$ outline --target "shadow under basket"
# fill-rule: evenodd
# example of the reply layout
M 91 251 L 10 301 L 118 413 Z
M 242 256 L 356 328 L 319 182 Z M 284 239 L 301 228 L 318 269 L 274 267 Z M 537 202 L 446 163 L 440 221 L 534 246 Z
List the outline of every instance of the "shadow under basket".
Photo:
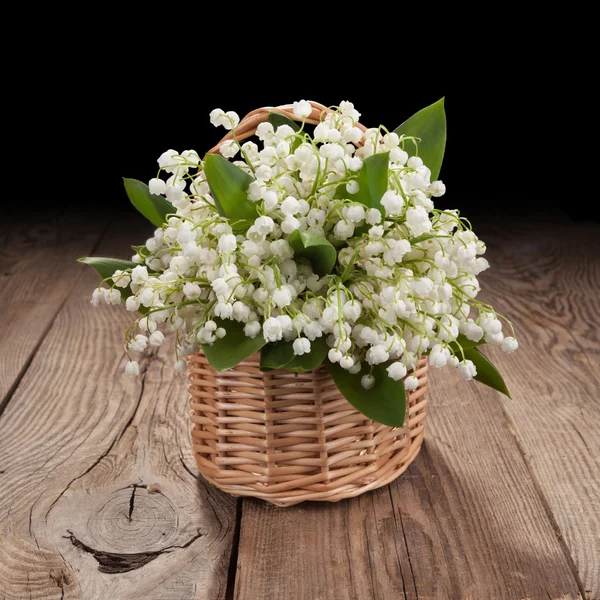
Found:
M 415 374 L 419 380 L 418 388 L 407 393 L 407 414 L 404 428 L 390 427 L 370 420 L 350 405 L 340 392 L 325 367 L 304 373 L 276 370 L 265 372 L 259 370 L 260 354 L 255 354 L 232 369 L 219 373 L 212 368 L 203 354 L 189 356 L 188 365 L 193 451 L 200 472 L 211 483 L 231 495 L 258 497 L 279 506 L 288 506 L 308 500 L 335 502 L 386 485 L 403 473 L 419 452 L 422 443 L 427 401 L 427 360 L 421 357 Z

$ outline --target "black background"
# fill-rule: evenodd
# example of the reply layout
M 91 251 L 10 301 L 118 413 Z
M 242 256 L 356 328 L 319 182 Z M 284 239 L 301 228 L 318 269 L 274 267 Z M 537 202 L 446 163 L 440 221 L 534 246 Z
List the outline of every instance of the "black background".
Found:
M 235 111 L 241 116 L 255 108 L 311 98 L 329 106 L 350 99 L 362 114 L 361 122 L 369 127 L 383 124 L 392 130 L 413 113 L 444 96 L 446 100 L 448 135 L 445 158 L 440 177 L 447 185 L 447 195 L 436 204 L 443 208 L 459 208 L 465 216 L 531 218 L 557 211 L 574 220 L 598 218 L 597 207 L 573 201 L 575 183 L 585 195 L 584 173 L 568 155 L 579 133 L 573 107 L 559 94 L 549 71 L 536 65 L 533 57 L 513 63 L 508 59 L 443 63 L 437 72 L 420 59 L 400 65 L 394 59 L 370 70 L 352 69 L 343 61 L 293 67 L 241 57 L 238 64 L 225 59 L 181 61 L 178 57 L 169 66 L 168 55 L 159 56 L 144 50 L 128 50 L 110 59 L 101 52 L 92 52 L 84 70 L 78 71 L 66 65 L 57 72 L 57 84 L 44 105 L 39 133 L 54 141 L 53 151 L 59 155 L 72 182 L 41 200 L 44 206 L 93 203 L 110 211 L 128 204 L 120 177 L 131 177 L 145 181 L 156 175 L 158 155 L 170 148 L 180 151 L 193 148 L 202 155 L 226 132 L 209 124 L 209 111 L 216 107 Z M 573 131 L 562 128 L 570 121 Z

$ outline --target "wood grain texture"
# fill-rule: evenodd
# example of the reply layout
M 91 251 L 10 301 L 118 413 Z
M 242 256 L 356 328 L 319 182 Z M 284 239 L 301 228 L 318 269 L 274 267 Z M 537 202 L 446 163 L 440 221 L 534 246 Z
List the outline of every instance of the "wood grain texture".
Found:
M 79 212 L 74 214 L 68 212 L 62 216 L 39 215 L 17 221 L 6 219 L 0 230 L 0 314 L 11 316 L 3 321 L 0 330 L 0 412 L 57 313 L 82 272 L 75 259 L 91 252 L 99 240 L 108 223 L 107 217 L 100 214 L 93 214 L 86 218 Z
M 328 507 L 313 503 L 279 510 L 255 501 L 244 501 L 237 569 L 236 598 L 276 598 L 318 600 L 410 598 L 426 599 L 471 598 L 499 599 L 579 598 L 578 586 L 510 432 L 496 392 L 460 381 L 456 373 L 432 369 L 432 407 L 426 428 L 424 450 L 406 473 L 389 487 Z
M 243 500 L 239 556 L 235 558 L 236 501 L 198 480 L 189 448 L 186 383 L 171 374 L 171 347 L 142 360 L 143 376 L 138 382 L 124 378 L 121 334 L 130 317 L 123 310 L 91 308 L 88 300 L 97 276 L 71 259 L 89 253 L 100 228 L 93 223 L 86 232 L 71 224 L 23 229 L 0 228 L 0 309 L 10 316 L 0 337 L 0 392 L 24 375 L 0 419 L 0 600 L 42 599 L 214 598 L 261 599 L 460 599 L 583 598 L 599 600 L 600 514 L 600 419 L 600 237 L 597 225 L 545 220 L 477 227 L 488 244 L 492 269 L 482 275 L 483 297 L 512 319 L 519 332 L 520 350 L 513 356 L 486 350 L 504 374 L 515 400 L 509 401 L 480 385 L 463 383 L 448 370 L 433 370 L 430 413 L 423 450 L 411 468 L 393 485 L 339 504 L 309 503 L 282 510 L 255 500 Z M 132 229 L 143 240 L 139 218 L 112 229 L 97 254 L 127 256 Z M 233 555 L 238 579 L 227 582 L 227 568 Z M 11 328 L 11 321 L 33 316 L 39 321 Z M 54 275 L 37 272 L 50 255 Z M 11 286 L 21 301 L 12 300 Z
M 591 598 L 600 598 L 600 225 L 590 223 L 570 223 L 567 228 L 562 220 L 546 217 L 540 221 L 526 220 L 516 227 L 489 228 L 491 270 L 482 275 L 482 284 L 487 298 L 504 314 L 510 315 L 518 329 L 520 346 L 517 353 L 507 356 L 493 348 L 489 354 L 506 375 L 514 400 L 503 402 L 510 424 L 549 514 L 573 559 L 584 590 Z
M 54 323 L 0 421 L 0 598 L 9 600 L 26 598 L 105 599 L 224 599 L 235 519 L 235 501 L 199 481 L 189 449 L 186 380 L 173 376 L 171 347 L 142 360 L 143 376 L 135 381 L 123 375 L 122 331 L 131 316 L 111 307 L 93 309 L 89 303 L 90 291 L 97 282 L 97 274 L 80 264 L 83 274 Z M 113 230 L 109 239 L 118 240 L 100 247 L 98 254 L 127 255 L 126 247 L 120 240 L 129 227 L 125 223 L 121 229 Z

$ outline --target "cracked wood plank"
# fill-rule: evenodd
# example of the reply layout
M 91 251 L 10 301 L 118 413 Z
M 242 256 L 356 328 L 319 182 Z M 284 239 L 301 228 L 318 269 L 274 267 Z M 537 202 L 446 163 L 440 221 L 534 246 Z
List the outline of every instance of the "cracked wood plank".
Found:
M 76 547 L 94 556 L 99 565 L 98 570 L 103 573 L 107 573 L 120 574 L 135 570 L 140 568 L 162 555 L 171 552 L 175 549 L 185 549 L 205 534 L 200 530 L 182 545 L 167 545 L 155 551 L 120 553 L 103 551 L 97 550 L 89 546 L 75 537 L 71 531 L 67 530 L 68 536 L 64 536 Z M 133 519 L 130 514 L 126 519 L 131 523 Z M 133 487 L 135 491 L 135 483 Z
M 481 275 L 486 298 L 492 299 L 500 312 L 513 316 L 517 322 L 521 345 L 517 353 L 507 356 L 493 350 L 489 354 L 505 374 L 514 399 L 502 401 L 516 439 L 567 553 L 571 555 L 583 592 L 591 598 L 600 598 L 600 250 L 600 225 L 588 222 L 566 224 L 554 216 L 522 220 L 517 223 L 484 225 L 491 232 L 483 239 L 489 239 L 491 270 Z
M 83 274 L 51 328 L 0 421 L 0 599 L 30 598 L 101 599 L 107 598 L 173 600 L 225 598 L 235 518 L 235 501 L 199 481 L 189 449 L 186 380 L 173 374 L 171 346 L 141 360 L 142 378 L 133 381 L 121 374 L 125 361 L 122 349 L 122 332 L 131 315 L 111 307 L 92 308 L 89 303 L 90 291 L 98 281 L 95 272 L 80 265 Z M 97 254 L 128 256 L 126 241 L 134 224 L 122 222 L 112 229 Z
M 4 319 L 0 331 L 0 415 L 56 315 L 82 271 L 75 259 L 93 251 L 108 223 L 107 216 L 96 212 L 82 216 L 80 209 L 75 215 L 67 210 L 63 216 L 47 215 L 30 215 L 19 220 L 15 217 L 5 220 L 0 230 L 0 309 L 2 315 L 10 315 L 10 319 Z

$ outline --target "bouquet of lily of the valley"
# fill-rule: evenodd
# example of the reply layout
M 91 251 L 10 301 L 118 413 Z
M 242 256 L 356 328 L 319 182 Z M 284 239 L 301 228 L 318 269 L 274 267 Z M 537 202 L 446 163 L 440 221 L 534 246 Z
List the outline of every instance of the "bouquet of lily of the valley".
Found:
M 173 331 L 176 339 L 176 370 L 185 370 L 185 356 L 202 350 L 213 368 L 223 372 L 259 351 L 261 369 L 313 370 L 324 363 L 347 400 L 369 417 L 373 403 L 379 403 L 378 418 L 419 384 L 412 372 L 420 355 L 428 355 L 430 366 L 456 368 L 465 380 L 475 379 L 508 395 L 502 377 L 477 346 L 488 342 L 510 353 L 518 347 L 514 337 L 504 337 L 502 322 L 492 307 L 477 300 L 479 274 L 488 268 L 484 244 L 458 212 L 434 205 L 446 188 L 438 178 L 447 138 L 443 100 L 422 110 L 393 131 L 381 126 L 368 129 L 359 124 L 359 113 L 349 101 L 322 113 L 319 124 L 310 127 L 305 120 L 314 110 L 309 101 L 294 102 L 293 113 L 299 123 L 273 111 L 258 127 L 254 141 L 236 130 L 240 120 L 236 112 L 211 111 L 210 121 L 230 131 L 229 139 L 204 157 L 194 150 L 164 152 L 158 159 L 158 173 L 147 184 L 126 178 L 125 187 L 132 204 L 157 227 L 153 236 L 137 247 L 131 261 L 100 258 L 80 259 L 96 269 L 103 280 L 92 296 L 92 303 L 124 304 L 137 317 L 126 333 L 127 374 L 139 374 L 135 354 L 163 343 L 164 331 Z M 403 425 L 396 417 L 389 417 L 387 425 Z

